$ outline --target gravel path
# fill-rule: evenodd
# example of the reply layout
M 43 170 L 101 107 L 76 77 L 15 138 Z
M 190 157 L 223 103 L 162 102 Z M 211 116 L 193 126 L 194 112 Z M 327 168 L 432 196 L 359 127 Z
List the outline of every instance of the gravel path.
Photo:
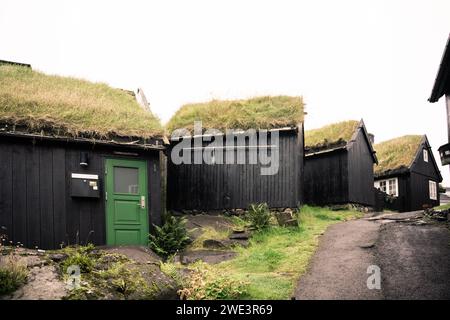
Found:
M 367 267 L 376 263 L 372 248 L 374 246 L 378 236 L 380 224 L 363 220 L 348 221 L 350 222 L 341 223 L 330 226 L 322 237 L 320 241 L 319 247 L 313 258 L 308 271 L 300 280 L 295 295 L 297 299 L 378 299 L 382 298 L 381 294 L 379 290 L 369 290 L 366 285 L 367 275 Z
M 295 294 L 296 299 L 450 299 L 450 233 L 444 224 L 432 224 L 416 225 L 411 218 L 420 219 L 416 213 L 391 215 L 382 219 L 361 219 L 338 224 L 331 226 L 320 240 L 319 247 L 314 256 L 307 272 L 299 281 Z M 381 273 L 381 289 L 367 289 L 367 279 L 370 275 L 366 269 L 371 265 L 376 265 L 380 267 Z
M 450 232 L 441 225 L 428 225 L 418 226 L 399 223 L 393 223 L 382 227 L 379 240 L 377 244 L 377 259 L 382 271 L 382 282 L 383 294 L 386 299 L 450 299 Z

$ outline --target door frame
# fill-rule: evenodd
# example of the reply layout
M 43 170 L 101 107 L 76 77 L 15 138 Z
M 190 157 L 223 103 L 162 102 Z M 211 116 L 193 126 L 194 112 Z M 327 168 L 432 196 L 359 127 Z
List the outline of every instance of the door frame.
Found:
M 111 216 L 108 212 L 109 203 L 108 202 L 111 198 L 110 194 L 108 200 L 108 189 L 113 190 L 114 186 L 114 176 L 112 170 L 114 166 L 118 166 L 127 167 L 127 163 L 141 163 L 140 169 L 141 167 L 144 172 L 142 176 L 143 180 L 142 183 L 145 187 L 145 219 L 144 223 L 145 235 L 146 240 L 150 231 L 150 219 L 149 196 L 148 169 L 148 163 L 147 159 L 126 158 L 120 157 L 105 157 L 104 162 L 105 174 L 104 172 L 105 186 L 105 213 L 106 245 L 114 246 L 112 235 L 110 233 L 110 228 L 112 228 L 114 224 Z M 141 183 L 141 175 L 138 174 L 139 183 Z M 147 245 L 147 243 L 142 243 L 139 245 Z M 141 235 L 141 241 L 144 237 L 144 235 Z M 137 166 L 129 166 L 134 168 Z

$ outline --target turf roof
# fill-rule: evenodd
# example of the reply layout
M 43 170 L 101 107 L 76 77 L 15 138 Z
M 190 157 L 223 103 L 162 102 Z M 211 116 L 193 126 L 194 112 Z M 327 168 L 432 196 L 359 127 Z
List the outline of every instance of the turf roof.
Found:
M 375 174 L 380 174 L 386 172 L 410 167 L 416 155 L 424 136 L 420 135 L 404 135 L 406 136 L 399 137 L 376 144 L 374 147 L 379 161 L 378 166 L 373 167 Z
M 202 127 L 206 129 L 214 128 L 219 130 L 232 129 L 268 129 L 295 126 L 304 120 L 304 105 L 302 97 L 280 96 L 264 96 L 243 100 L 212 100 L 211 102 L 187 104 L 181 107 L 170 120 L 166 126 L 169 133 L 177 129 L 186 128 L 192 132 L 194 121 L 202 121 Z
M 134 137 L 143 138 L 158 137 L 162 135 L 163 131 L 159 121 L 152 113 L 140 107 L 133 96 L 123 90 L 112 88 L 105 84 L 92 82 L 68 77 L 63 77 L 43 74 L 22 66 L 0 65 L 0 125 L 19 126 L 29 133 L 36 133 L 54 136 L 66 136 L 90 138 Z
M 346 144 L 351 138 L 359 125 L 360 121 L 350 120 L 327 125 L 321 128 L 309 130 L 305 131 L 305 146 L 308 148 L 325 148 L 330 147 L 335 145 Z

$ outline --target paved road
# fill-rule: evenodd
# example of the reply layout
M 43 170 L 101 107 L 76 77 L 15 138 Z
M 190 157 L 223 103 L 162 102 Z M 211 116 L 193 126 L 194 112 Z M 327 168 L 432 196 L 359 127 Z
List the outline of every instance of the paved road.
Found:
M 408 214 L 397 214 L 369 219 L 362 219 L 336 224 L 330 227 L 321 238 L 318 250 L 313 258 L 308 271 L 299 281 L 295 294 L 296 299 L 450 299 L 450 233 L 443 223 L 436 223 L 421 225 L 416 223 L 421 217 L 415 212 Z M 381 290 L 367 288 L 367 268 L 371 265 L 376 265 L 380 267 L 381 275 Z

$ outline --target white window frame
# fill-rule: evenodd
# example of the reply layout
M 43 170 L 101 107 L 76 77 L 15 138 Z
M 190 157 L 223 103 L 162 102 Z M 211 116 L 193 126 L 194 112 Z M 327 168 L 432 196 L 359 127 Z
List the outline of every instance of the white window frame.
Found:
M 435 181 L 429 180 L 429 196 L 431 200 L 437 200 L 437 183 Z
M 394 178 L 390 178 L 376 181 L 374 183 L 375 188 L 379 189 L 384 192 L 393 196 L 397 197 L 399 196 L 398 183 L 398 178 L 396 177 L 392 177 Z M 389 192 L 391 184 L 391 182 L 395 183 L 395 187 L 393 195 Z M 382 186 L 380 185 L 384 183 L 385 185 L 385 190 L 383 190 Z
M 425 162 L 428 162 L 428 151 L 427 149 L 423 149 L 423 158 Z

